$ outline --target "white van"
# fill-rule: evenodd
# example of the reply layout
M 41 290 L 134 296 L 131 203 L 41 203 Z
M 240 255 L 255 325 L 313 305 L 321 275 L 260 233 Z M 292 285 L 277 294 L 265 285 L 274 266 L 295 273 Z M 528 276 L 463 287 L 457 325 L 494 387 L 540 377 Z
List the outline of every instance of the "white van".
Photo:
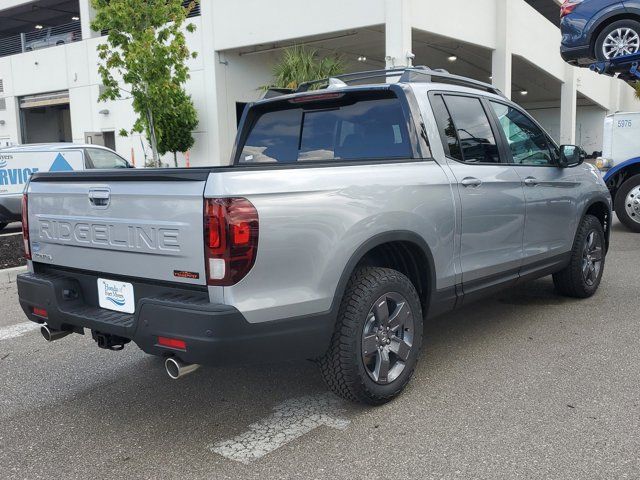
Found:
M 53 143 L 49 144 L 33 144 L 16 146 L 0 149 L 0 231 L 9 223 L 21 220 L 21 199 L 24 188 L 32 174 L 36 172 L 59 171 L 67 171 L 93 169 L 132 168 L 129 162 L 110 149 L 98 145 L 65 143 Z
M 614 207 L 619 220 L 631 230 L 640 233 L 640 112 L 617 112 L 606 117 L 604 122 L 603 149 L 602 157 L 597 159 L 596 165 L 600 170 L 614 201 Z

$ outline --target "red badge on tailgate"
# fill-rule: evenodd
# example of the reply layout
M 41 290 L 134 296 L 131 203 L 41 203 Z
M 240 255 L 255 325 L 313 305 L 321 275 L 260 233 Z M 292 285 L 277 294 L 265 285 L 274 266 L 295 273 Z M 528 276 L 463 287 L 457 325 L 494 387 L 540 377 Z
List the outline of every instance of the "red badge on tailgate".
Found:
M 184 271 L 174 270 L 174 273 L 173 271 L 174 276 L 178 278 L 193 279 L 199 279 L 200 275 L 199 273 L 195 272 Z

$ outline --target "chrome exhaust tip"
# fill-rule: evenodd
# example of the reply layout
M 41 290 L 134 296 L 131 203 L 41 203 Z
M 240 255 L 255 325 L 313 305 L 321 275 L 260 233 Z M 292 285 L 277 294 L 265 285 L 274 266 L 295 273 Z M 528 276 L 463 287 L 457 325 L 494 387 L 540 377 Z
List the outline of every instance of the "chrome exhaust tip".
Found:
M 41 334 L 47 342 L 51 342 L 65 337 L 74 332 L 70 331 L 57 330 L 47 325 L 43 325 L 40 329 Z
M 165 364 L 166 371 L 170 378 L 175 380 L 180 378 L 184 376 L 197 370 L 201 366 L 198 364 L 194 364 L 186 363 L 174 357 L 170 357 L 166 359 Z

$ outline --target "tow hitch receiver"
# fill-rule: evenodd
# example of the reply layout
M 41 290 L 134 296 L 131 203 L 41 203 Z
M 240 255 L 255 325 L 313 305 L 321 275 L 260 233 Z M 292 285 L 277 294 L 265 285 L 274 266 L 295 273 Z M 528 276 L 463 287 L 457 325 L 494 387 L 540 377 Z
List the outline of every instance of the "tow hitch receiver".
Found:
M 92 337 L 97 343 L 99 348 L 101 348 L 116 351 L 123 350 L 125 345 L 130 342 L 130 339 L 125 338 L 114 335 L 108 334 L 103 333 L 92 330 Z

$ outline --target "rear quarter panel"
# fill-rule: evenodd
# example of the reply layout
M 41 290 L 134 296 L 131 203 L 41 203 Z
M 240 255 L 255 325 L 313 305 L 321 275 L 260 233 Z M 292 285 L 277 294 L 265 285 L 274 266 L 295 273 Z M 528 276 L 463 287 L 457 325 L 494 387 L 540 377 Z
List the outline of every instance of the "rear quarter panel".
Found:
M 211 174 L 205 190 L 205 197 L 240 196 L 248 198 L 258 210 L 260 228 L 258 253 L 254 267 L 242 281 L 231 287 L 210 287 L 211 297 L 237 307 L 250 322 L 259 322 L 319 313 L 328 311 L 331 307 L 341 275 L 354 252 L 371 238 L 379 234 L 397 231 L 410 231 L 422 237 L 430 248 L 438 275 L 437 290 L 454 284 L 454 243 L 455 215 L 451 187 L 441 167 L 433 161 L 413 161 L 413 162 L 303 168 L 279 168 L 256 170 L 238 168 Z

